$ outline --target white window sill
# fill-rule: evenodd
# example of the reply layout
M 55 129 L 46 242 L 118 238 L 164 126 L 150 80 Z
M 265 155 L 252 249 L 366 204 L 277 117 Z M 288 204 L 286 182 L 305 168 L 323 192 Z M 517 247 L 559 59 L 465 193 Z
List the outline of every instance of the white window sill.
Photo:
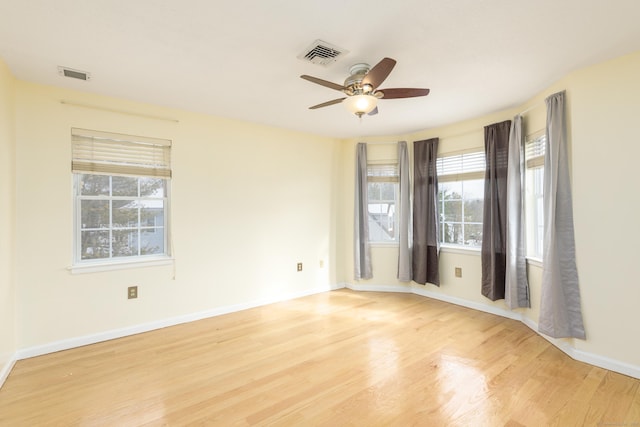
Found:
M 454 245 L 445 245 L 441 244 L 440 251 L 446 253 L 450 253 L 466 255 L 471 255 L 480 256 L 481 252 L 481 248 L 477 247 L 469 247 Z
M 531 257 L 526 257 L 526 261 L 528 265 L 536 266 L 537 267 L 542 268 L 543 266 L 543 262 L 541 258 Z
M 153 258 L 121 261 L 103 261 L 87 263 L 73 265 L 67 268 L 73 274 L 79 274 L 99 272 L 116 270 L 136 268 L 150 267 L 170 265 L 173 263 L 174 259 L 170 257 Z
M 379 248 L 377 247 L 384 248 L 391 248 L 398 247 L 400 243 L 396 242 L 370 242 L 370 247 L 375 248 Z

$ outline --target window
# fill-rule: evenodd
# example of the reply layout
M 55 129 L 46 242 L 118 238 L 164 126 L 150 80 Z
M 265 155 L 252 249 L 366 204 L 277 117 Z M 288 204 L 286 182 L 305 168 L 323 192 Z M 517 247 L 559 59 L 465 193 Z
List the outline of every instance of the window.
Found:
M 536 134 L 528 137 L 525 143 L 525 160 L 526 164 L 525 187 L 525 208 L 527 251 L 527 256 L 537 258 L 542 258 L 544 229 L 543 191 L 544 171 L 544 162 L 546 139 L 546 134 Z
M 485 156 L 483 151 L 461 152 L 454 155 L 439 157 L 437 161 L 438 175 L 438 198 L 440 237 L 440 243 L 472 247 L 481 247 L 482 241 L 482 228 L 484 189 Z
M 99 263 L 140 261 L 169 256 L 168 221 L 170 162 L 170 141 L 136 137 L 77 129 L 72 129 L 72 170 L 74 174 L 75 226 L 74 265 L 83 265 Z
M 398 218 L 396 211 L 399 190 L 398 185 L 399 179 L 397 163 L 388 164 L 367 164 L 368 209 L 369 241 L 376 243 L 381 243 L 398 242 Z

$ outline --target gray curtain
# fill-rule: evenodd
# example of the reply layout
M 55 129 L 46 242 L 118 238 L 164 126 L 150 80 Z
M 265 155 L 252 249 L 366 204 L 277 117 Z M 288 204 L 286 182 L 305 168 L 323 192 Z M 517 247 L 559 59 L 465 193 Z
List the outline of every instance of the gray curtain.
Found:
M 414 142 L 414 194 L 413 217 L 413 240 L 412 277 L 415 282 L 422 284 L 431 283 L 440 286 L 438 258 L 439 254 L 438 216 L 437 207 L 438 187 L 436 161 L 439 138 Z
M 409 282 L 412 278 L 411 229 L 410 181 L 409 158 L 407 144 L 405 141 L 399 141 L 398 146 L 399 182 L 399 205 L 397 210 L 399 217 L 399 250 L 397 279 L 403 282 Z
M 582 316 L 579 286 L 575 255 L 575 246 L 570 181 L 568 168 L 567 137 L 565 113 L 565 91 L 550 96 L 545 100 L 547 108 L 546 144 L 544 172 L 544 231 L 542 292 L 539 325 L 539 332 L 555 338 L 568 337 L 586 339 Z
M 367 148 L 365 143 L 358 143 L 356 150 L 355 202 L 354 237 L 354 267 L 356 280 L 365 279 L 369 279 L 373 278 L 372 271 L 369 239 L 368 216 L 367 175 Z
M 507 174 L 507 217 L 506 261 L 505 284 L 505 301 L 509 308 L 526 307 L 531 307 L 528 281 L 527 278 L 525 252 L 525 233 L 524 186 L 525 172 L 524 139 L 522 131 L 522 117 L 518 114 L 513 120 L 510 131 L 509 142 Z
M 509 138 L 511 120 L 486 126 L 484 130 L 486 167 L 485 180 L 483 225 L 483 236 L 481 252 L 482 276 L 482 295 L 494 301 L 505 297 L 506 238 L 506 209 L 507 187 L 507 173 Z

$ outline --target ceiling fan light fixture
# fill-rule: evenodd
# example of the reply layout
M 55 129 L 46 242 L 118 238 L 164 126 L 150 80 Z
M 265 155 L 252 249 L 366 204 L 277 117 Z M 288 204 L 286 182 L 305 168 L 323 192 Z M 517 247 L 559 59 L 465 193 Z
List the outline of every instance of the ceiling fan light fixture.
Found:
M 370 95 L 361 94 L 347 97 L 342 102 L 346 109 L 359 117 L 372 111 L 376 108 L 378 99 L 374 96 Z

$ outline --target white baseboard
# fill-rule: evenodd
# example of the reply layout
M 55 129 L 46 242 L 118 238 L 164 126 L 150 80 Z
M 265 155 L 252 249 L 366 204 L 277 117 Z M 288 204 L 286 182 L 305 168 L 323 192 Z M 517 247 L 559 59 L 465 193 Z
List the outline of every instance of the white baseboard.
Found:
M 570 357 L 576 360 L 592 365 L 616 372 L 635 378 L 640 379 L 640 367 L 593 353 L 580 350 L 575 348 L 565 341 L 550 337 L 538 331 L 538 324 L 529 318 L 522 316 L 521 321 L 530 328 Z
M 538 324 L 519 313 L 500 308 L 430 291 L 425 287 L 418 285 L 364 285 L 348 283 L 339 283 L 332 286 L 320 288 L 263 299 L 170 318 L 84 336 L 59 341 L 23 349 L 17 351 L 11 360 L 6 363 L 0 371 L 0 388 L 8 376 L 17 360 L 28 358 L 96 343 L 163 328 L 239 311 L 337 289 L 346 288 L 356 291 L 369 291 L 411 293 L 511 319 L 521 321 L 530 328 L 573 359 L 629 376 L 640 379 L 640 367 L 602 356 L 577 349 L 566 342 L 552 338 L 538 332 Z
M 4 365 L 0 371 L 0 389 L 3 386 L 17 360 L 17 354 L 14 354 Z
M 270 304 L 343 288 L 344 284 L 330 286 L 276 296 L 234 305 L 226 306 L 200 312 L 193 313 L 127 327 L 84 336 L 67 339 L 22 349 L 17 351 L 15 359 L 19 360 L 74 348 L 150 331 L 167 327 L 240 311 Z
M 411 293 L 469 308 L 476 310 L 490 313 L 516 320 L 521 320 L 521 315 L 499 307 L 490 306 L 456 297 L 430 291 L 424 286 L 412 284 L 410 285 L 380 285 L 382 286 L 374 285 L 346 284 L 345 287 L 357 291 L 368 291 L 391 292 Z
M 520 321 L 573 359 L 579 361 L 608 370 L 616 372 L 635 378 L 640 379 L 640 366 L 630 364 L 593 353 L 587 352 L 577 349 L 564 341 L 547 336 L 538 331 L 538 324 L 522 314 L 498 307 L 491 306 L 467 300 L 430 291 L 423 286 L 414 284 L 408 285 L 365 285 L 346 283 L 344 287 L 357 291 L 367 291 L 390 292 L 412 293 L 480 311 Z

